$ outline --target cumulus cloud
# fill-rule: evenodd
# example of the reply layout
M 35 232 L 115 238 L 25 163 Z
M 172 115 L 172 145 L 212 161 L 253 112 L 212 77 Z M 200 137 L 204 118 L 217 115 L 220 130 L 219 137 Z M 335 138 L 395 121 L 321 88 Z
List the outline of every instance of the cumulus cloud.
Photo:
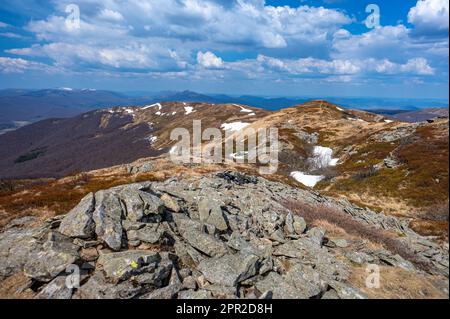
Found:
M 52 71 L 54 68 L 50 66 L 37 62 L 27 60 L 19 58 L 0 57 L 0 73 L 23 73 L 29 71 Z
M 411 8 L 408 14 L 408 22 L 414 25 L 418 32 L 422 34 L 428 34 L 445 35 L 446 32 L 448 36 L 449 24 L 449 4 L 448 0 L 419 0 L 415 6 Z
M 198 52 L 197 56 L 197 60 L 198 64 L 206 68 L 219 68 L 223 67 L 224 63 L 222 59 L 213 53 L 209 51 L 204 53 L 202 52 Z
M 124 20 L 124 18 L 120 12 L 108 9 L 103 9 L 99 14 L 99 18 L 101 19 L 119 22 Z

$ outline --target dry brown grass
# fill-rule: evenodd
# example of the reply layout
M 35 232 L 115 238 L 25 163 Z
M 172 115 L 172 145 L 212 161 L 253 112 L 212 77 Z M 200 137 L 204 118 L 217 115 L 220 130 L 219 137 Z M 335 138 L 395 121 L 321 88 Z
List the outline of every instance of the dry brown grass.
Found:
M 29 277 L 28 279 L 22 271 L 11 276 L 0 282 L 0 299 L 30 299 L 34 298 L 35 294 L 31 289 L 23 289 L 29 284 Z
M 354 219 L 349 215 L 340 210 L 323 205 L 313 205 L 296 201 L 288 200 L 283 205 L 288 209 L 302 217 L 310 224 L 313 224 L 319 220 L 324 220 L 341 228 L 348 234 L 366 239 L 373 243 L 381 245 L 393 253 L 401 256 L 412 263 L 421 270 L 430 271 L 434 268 L 430 263 L 420 258 L 407 246 L 396 238 L 395 234 L 362 223 Z
M 364 267 L 357 267 L 352 269 L 349 280 L 351 283 L 360 289 L 372 299 L 447 299 L 449 298 L 448 294 L 444 292 L 442 287 L 437 284 L 438 279 L 442 282 L 442 278 L 436 278 L 436 277 L 430 275 L 414 274 L 405 270 L 398 268 L 384 266 L 380 266 L 380 288 L 374 289 L 367 288 L 365 282 L 368 275 Z

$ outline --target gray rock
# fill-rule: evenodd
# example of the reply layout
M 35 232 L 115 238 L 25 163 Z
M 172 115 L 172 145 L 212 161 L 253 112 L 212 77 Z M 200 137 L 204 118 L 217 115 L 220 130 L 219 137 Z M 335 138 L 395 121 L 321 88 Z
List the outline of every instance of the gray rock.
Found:
M 294 215 L 294 219 L 293 226 L 296 234 L 297 233 L 299 235 L 303 234 L 305 231 L 307 227 L 307 226 L 306 222 L 303 217 L 301 217 Z
M 340 299 L 368 299 L 367 295 L 356 288 L 355 288 L 341 282 L 334 281 L 336 282 L 330 282 L 330 286 L 335 290 L 337 294 Z
M 217 201 L 205 198 L 204 198 L 199 201 L 198 206 L 198 211 L 201 222 L 207 223 L 214 226 L 220 231 L 226 231 L 228 228 L 228 224 L 226 216 L 224 214 L 220 205 Z
M 72 299 L 73 290 L 72 288 L 68 288 L 66 284 L 66 276 L 59 276 L 46 285 L 35 297 L 37 299 Z
M 164 234 L 164 230 L 157 224 L 149 224 L 151 225 L 146 225 L 142 228 L 137 230 L 131 230 L 127 232 L 127 236 L 128 240 L 132 242 L 134 241 L 143 242 L 151 244 L 154 244 L 159 243 Z
M 212 236 L 204 233 L 195 229 L 191 229 L 190 231 L 185 231 L 182 236 L 191 246 L 197 249 L 207 255 L 212 257 L 226 255 L 227 251 L 226 245 Z
M 252 276 L 256 275 L 259 258 L 257 256 L 249 254 L 247 255 L 238 253 L 233 255 L 229 254 L 221 257 L 206 259 L 199 264 L 198 269 L 210 283 L 231 287 L 235 286 L 240 282 Z
M 99 239 L 100 239 L 112 249 L 116 251 L 120 250 L 122 243 L 122 237 L 123 233 L 122 224 L 123 215 L 121 203 L 119 197 L 111 191 L 100 191 L 95 194 L 96 207 L 93 214 L 93 218 L 96 226 L 95 231 Z
M 289 212 L 286 217 L 285 222 L 285 226 L 284 228 L 286 233 L 289 234 L 293 234 L 295 232 L 294 225 L 294 218 L 291 212 Z
M 172 197 L 166 193 L 161 196 L 161 199 L 166 207 L 176 213 L 180 212 L 181 208 L 177 201 Z
M 195 290 L 197 287 L 197 283 L 194 277 L 192 276 L 188 276 L 183 280 L 182 287 L 185 289 L 191 289 Z
M 303 299 L 308 298 L 307 294 L 293 286 L 286 281 L 278 274 L 274 272 L 270 272 L 263 280 L 257 282 L 255 286 L 258 291 L 263 294 L 271 290 L 273 299 Z
M 210 291 L 202 289 L 201 289 L 197 291 L 192 290 L 188 290 L 179 292 L 178 297 L 178 299 L 182 299 L 186 300 L 191 299 L 212 299 L 212 294 Z
M 158 263 L 161 259 L 159 252 L 139 251 L 135 251 L 128 251 L 113 253 L 101 253 L 98 261 L 98 265 L 102 266 L 106 276 L 114 282 L 117 282 L 125 280 L 129 278 L 134 274 L 141 272 L 144 267 L 153 263 Z
M 181 289 L 181 284 L 172 284 L 165 287 L 158 289 L 155 290 L 139 298 L 142 299 L 154 299 L 161 300 L 174 299 L 176 298 L 178 293 Z
M 366 263 L 373 262 L 375 259 L 369 255 L 365 253 L 361 252 L 350 251 L 345 253 L 345 257 L 346 257 L 352 262 L 361 265 Z
M 70 239 L 60 234 L 52 232 L 48 234 L 48 239 L 43 245 L 41 250 L 35 251 L 28 256 L 28 260 L 24 267 L 24 271 L 27 276 L 42 282 L 46 282 L 50 281 L 62 272 L 66 270 L 68 266 L 75 263 L 79 259 L 78 246 L 74 245 Z
M 320 272 L 316 271 L 309 266 L 305 266 L 300 264 L 296 264 L 287 271 L 285 276 L 285 280 L 290 284 L 295 287 L 299 290 L 302 291 L 302 295 L 306 295 L 308 299 L 319 295 L 328 288 L 328 285 L 321 280 Z
M 336 247 L 341 248 L 347 248 L 349 245 L 347 241 L 348 240 L 342 239 L 331 239 L 331 243 L 332 241 Z
M 321 299 L 340 299 L 339 296 L 335 290 L 331 289 L 332 290 L 327 291 L 323 294 Z
M 80 201 L 80 203 L 67 214 L 61 222 L 61 224 L 59 227 L 59 232 L 69 237 L 89 239 L 93 237 L 95 232 L 95 223 L 94 225 L 92 214 L 94 210 L 94 197 L 93 193 L 90 193 Z
M 139 285 L 135 285 L 130 281 L 124 281 L 120 283 L 116 284 L 108 282 L 101 272 L 96 271 L 90 278 L 87 282 L 78 289 L 77 294 L 81 299 L 131 299 L 135 297 L 143 292 L 143 288 Z
M 325 230 L 319 227 L 315 227 L 307 231 L 307 237 L 320 246 L 322 246 L 325 235 Z

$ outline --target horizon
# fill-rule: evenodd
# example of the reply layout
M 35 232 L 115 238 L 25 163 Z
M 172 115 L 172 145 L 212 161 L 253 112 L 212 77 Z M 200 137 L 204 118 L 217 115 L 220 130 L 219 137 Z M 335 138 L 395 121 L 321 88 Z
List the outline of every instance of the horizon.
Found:
M 448 99 L 448 0 L 415 0 L 375 1 L 371 4 L 361 1 L 234 0 L 229 2 L 218 0 L 196 1 L 143 1 L 139 4 L 114 0 L 97 4 L 84 0 L 57 0 L 0 3 L 0 88 L 21 87 L 27 89 L 41 87 L 43 82 L 49 87 L 86 87 L 119 92 L 150 90 L 155 92 L 188 90 L 205 94 L 299 97 L 315 96 L 414 99 Z
M 305 99 L 316 100 L 339 99 L 356 99 L 379 100 L 392 101 L 396 100 L 403 101 L 436 101 L 449 103 L 449 98 L 419 97 L 387 97 L 373 96 L 329 95 L 320 96 L 314 95 L 258 95 L 246 93 L 240 94 L 229 94 L 222 92 L 211 92 L 193 91 L 188 89 L 155 91 L 137 90 L 122 90 L 105 89 L 73 87 L 49 87 L 31 88 L 9 87 L 4 88 L 0 88 L 0 91 L 16 90 L 31 91 L 59 90 L 68 92 L 75 91 L 100 91 L 122 94 L 129 97 L 147 97 L 144 95 L 149 94 L 149 98 L 159 94 L 166 93 L 176 94 L 185 93 L 191 93 L 210 97 L 223 96 L 227 96 L 232 98 L 249 97 L 268 99 Z M 449 105 L 446 106 L 448 109 Z

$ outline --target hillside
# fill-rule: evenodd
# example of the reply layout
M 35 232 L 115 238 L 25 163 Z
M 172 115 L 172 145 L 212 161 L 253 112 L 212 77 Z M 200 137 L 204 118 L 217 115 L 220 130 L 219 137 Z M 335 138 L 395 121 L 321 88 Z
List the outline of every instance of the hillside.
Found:
M 69 119 L 45 120 L 0 136 L 0 203 L 1 223 L 0 246 L 8 257 L 0 267 L 5 280 L 0 285 L 0 292 L 17 282 L 34 284 L 25 295 L 41 298 L 69 297 L 91 298 L 105 292 L 105 297 L 118 298 L 225 297 L 255 298 L 268 295 L 274 298 L 397 298 L 406 294 L 411 298 L 448 296 L 448 117 L 429 122 L 407 123 L 364 111 L 346 109 L 323 100 L 317 100 L 277 111 L 268 111 L 244 105 L 179 102 L 163 102 L 140 107 L 119 107 L 89 112 Z M 279 128 L 279 168 L 274 174 L 260 176 L 260 163 L 177 164 L 171 161 L 169 153 L 175 142 L 170 140 L 171 129 L 182 127 L 192 132 L 192 120 L 202 120 L 202 128 L 231 128 L 239 135 L 239 128 Z M 57 257 L 53 271 L 42 272 L 40 267 L 54 267 L 38 258 L 33 265 L 6 252 L 16 249 L 12 238 L 33 243 L 24 255 L 53 256 L 63 253 L 73 262 L 93 261 L 95 266 L 87 272 L 81 289 L 68 291 L 61 288 Z M 376 263 L 396 283 L 377 291 L 367 290 L 363 285 L 364 267 L 368 263 Z M 114 269 L 123 263 L 123 259 L 156 260 L 140 265 L 116 279 Z M 159 274 L 149 284 L 131 279 L 143 275 L 150 266 Z M 308 279 L 300 286 L 296 284 L 299 273 L 310 273 L 323 279 L 320 283 Z M 103 207 L 110 217 L 102 221 L 89 198 Z M 63 247 L 48 250 L 53 240 L 64 243 Z M 46 233 L 38 241 L 30 239 L 38 230 Z M 76 223 L 88 215 L 85 225 Z M 25 270 L 14 272 L 8 265 Z M 239 156 L 248 157 L 248 148 Z M 332 276 L 327 269 L 336 269 Z

